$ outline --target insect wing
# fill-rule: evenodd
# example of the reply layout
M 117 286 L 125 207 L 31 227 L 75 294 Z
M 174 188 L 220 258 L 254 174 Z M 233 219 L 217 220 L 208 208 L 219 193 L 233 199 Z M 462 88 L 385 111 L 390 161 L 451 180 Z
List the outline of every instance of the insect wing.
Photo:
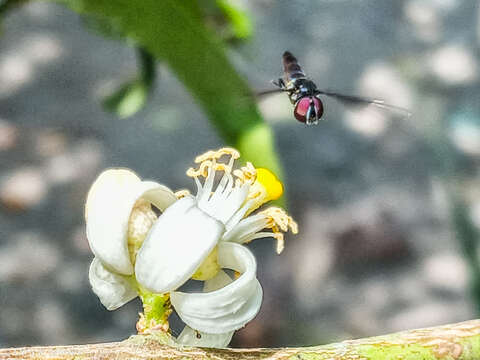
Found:
M 397 111 L 403 113 L 407 117 L 411 116 L 411 112 L 404 108 L 397 106 L 385 103 L 383 100 L 366 98 L 352 95 L 346 95 L 334 92 L 321 90 L 317 90 L 318 93 L 331 97 L 347 105 L 372 105 L 389 110 L 393 111 Z
M 278 93 L 281 93 L 285 91 L 282 89 L 269 89 L 271 90 L 267 90 L 255 92 L 255 96 L 260 97 L 267 95 Z

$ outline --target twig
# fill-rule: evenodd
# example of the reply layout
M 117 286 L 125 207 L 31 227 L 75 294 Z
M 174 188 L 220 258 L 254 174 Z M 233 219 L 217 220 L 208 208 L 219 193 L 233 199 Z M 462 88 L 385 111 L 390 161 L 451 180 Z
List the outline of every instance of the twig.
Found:
M 401 359 L 416 360 L 473 360 L 480 359 L 480 320 L 472 320 L 466 322 L 424 329 L 414 330 L 388 335 L 355 340 L 351 340 L 333 344 L 311 347 L 300 348 L 252 349 L 212 349 L 181 347 L 174 347 L 162 344 L 152 336 L 136 335 L 122 342 L 80 345 L 13 348 L 7 349 L 0 349 L 0 359 L 55 359 L 59 360 L 72 359 L 113 359 L 117 360 L 130 359 L 263 359 L 276 359 L 360 360 Z

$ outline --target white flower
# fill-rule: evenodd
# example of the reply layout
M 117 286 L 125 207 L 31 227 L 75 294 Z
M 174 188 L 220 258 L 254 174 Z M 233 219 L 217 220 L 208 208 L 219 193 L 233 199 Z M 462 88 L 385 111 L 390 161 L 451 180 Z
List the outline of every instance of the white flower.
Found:
M 257 238 L 272 236 L 278 239 L 277 252 L 283 250 L 283 234 L 289 227 L 296 233 L 296 223 L 279 208 L 271 208 L 253 215 L 248 215 L 267 201 L 280 197 L 283 190 L 280 182 L 267 169 L 255 169 L 251 164 L 233 171 L 234 160 L 240 156 L 235 149 L 226 148 L 209 152 L 195 159 L 200 165 L 198 170 L 189 169 L 186 174 L 195 178 L 197 193 L 195 197 L 184 191 L 176 195 L 169 189 L 155 182 L 143 181 L 128 169 L 110 169 L 101 174 L 90 190 L 86 205 L 87 237 L 95 257 L 90 268 L 89 278 L 93 289 L 107 309 L 114 310 L 139 295 L 144 302 L 145 314 L 136 326 L 141 331 L 156 329 L 168 330 L 167 318 L 170 313 L 168 298 L 180 317 L 187 325 L 176 341 L 184 344 L 221 347 L 228 345 L 234 330 L 242 327 L 258 313 L 262 299 L 262 289 L 256 277 L 256 263 L 253 254 L 242 244 Z M 204 293 L 185 293 L 176 290 L 191 278 L 205 281 Z M 232 269 L 240 275 L 233 281 L 222 269 Z M 215 174 L 223 172 L 221 179 L 216 183 Z M 218 161 L 225 156 L 231 157 L 227 163 Z M 151 205 L 162 213 L 158 218 Z M 260 232 L 267 227 L 274 232 Z

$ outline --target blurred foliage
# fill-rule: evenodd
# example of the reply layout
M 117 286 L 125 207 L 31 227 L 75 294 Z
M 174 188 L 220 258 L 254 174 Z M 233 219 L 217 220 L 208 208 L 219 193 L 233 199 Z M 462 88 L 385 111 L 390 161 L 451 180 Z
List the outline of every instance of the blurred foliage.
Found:
M 443 118 L 430 128 L 426 137 L 439 164 L 440 175 L 443 180 L 449 205 L 450 221 L 461 252 L 470 272 L 470 294 L 475 304 L 477 313 L 480 314 L 480 264 L 479 253 L 480 247 L 478 230 L 473 222 L 465 192 L 465 184 L 472 176 L 468 158 L 465 153 L 459 152 L 451 141 L 450 134 L 455 127 L 462 126 L 476 125 L 480 122 L 473 112 L 465 111 L 453 113 Z
M 239 8 L 237 4 L 232 0 L 217 0 L 216 4 L 223 15 L 227 21 L 227 31 L 224 35 L 225 40 L 229 40 L 234 41 L 239 40 L 243 40 L 247 39 L 252 36 L 253 31 L 253 27 L 251 22 L 246 12 Z
M 269 168 L 281 177 L 281 169 L 275 153 L 271 129 L 263 121 L 259 113 L 253 94 L 245 80 L 239 75 L 227 59 L 225 45 L 221 36 L 217 35 L 218 18 L 217 14 L 222 14 L 226 22 L 231 24 L 231 32 L 235 38 L 247 38 L 252 32 L 251 25 L 245 13 L 226 0 L 206 1 L 187 0 L 183 1 L 165 0 L 161 1 L 149 0 L 138 2 L 123 0 L 57 0 L 83 15 L 114 24 L 115 33 L 121 32 L 130 41 L 157 60 L 165 62 L 194 96 L 227 144 L 237 147 L 245 155 L 244 160 L 253 162 L 256 166 Z M 122 87 L 106 101 L 107 105 L 122 116 L 128 116 L 138 110 L 144 103 L 151 87 L 150 79 L 142 77 L 152 72 L 141 70 L 138 79 Z
M 29 1 L 30 0 L 3 0 L 1 1 L 0 2 L 0 15 L 2 15 L 7 11 L 17 6 L 19 6 Z
M 135 79 L 124 84 L 103 100 L 103 105 L 109 110 L 115 113 L 121 118 L 129 117 L 139 111 L 145 104 L 149 95 L 153 88 L 153 85 L 156 74 L 155 59 L 146 51 L 140 48 L 137 48 L 137 54 L 139 65 L 139 73 Z
M 477 229 L 472 222 L 469 212 L 469 209 L 466 205 L 461 196 L 451 194 L 452 208 L 451 210 L 453 219 L 452 219 L 457 239 L 459 243 L 470 272 L 470 289 L 471 295 L 475 303 L 477 313 L 480 314 L 480 264 L 478 256 L 479 242 L 479 234 Z
M 102 102 L 106 109 L 116 114 L 121 118 L 126 118 L 133 115 L 143 108 L 153 89 L 153 85 L 156 75 L 154 58 L 149 52 L 141 48 L 137 48 L 138 58 L 139 74 L 132 80 L 128 81 L 115 90 L 104 98 Z M 203 8 L 199 8 L 203 14 L 197 14 L 200 19 L 204 19 L 206 25 L 210 26 L 222 39 L 232 45 L 250 38 L 253 32 L 251 22 L 245 11 L 236 6 L 238 5 L 229 0 L 218 0 L 215 2 L 203 2 Z M 125 37 L 122 27 L 115 19 L 96 16 L 84 16 L 83 19 L 85 25 L 90 29 L 106 37 L 114 39 L 121 39 Z
M 30 0 L 0 0 L 0 25 L 1 27 L 1 22 L 3 18 L 7 13 L 9 11 L 28 2 Z M 0 31 L 1 33 L 1 29 L 0 27 Z

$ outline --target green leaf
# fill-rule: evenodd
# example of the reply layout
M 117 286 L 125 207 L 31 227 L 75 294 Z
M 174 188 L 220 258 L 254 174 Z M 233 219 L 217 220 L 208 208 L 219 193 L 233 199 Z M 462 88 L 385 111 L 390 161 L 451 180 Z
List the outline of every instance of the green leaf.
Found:
M 245 80 L 239 75 L 227 59 L 224 46 L 217 35 L 206 26 L 198 10 L 199 2 L 192 0 L 144 0 L 140 1 L 124 0 L 65 0 L 61 1 L 82 14 L 108 17 L 122 28 L 124 33 L 139 46 L 145 49 L 157 59 L 165 62 L 196 99 L 227 144 L 237 147 L 246 157 L 242 157 L 258 166 L 266 167 L 277 173 L 281 171 L 274 147 L 271 130 L 263 121 L 259 113 L 253 94 Z
M 140 110 L 146 102 L 148 95 L 148 91 L 145 86 L 141 81 L 135 80 L 122 86 L 112 94 L 105 98 L 102 103 L 106 109 L 117 114 L 121 118 L 125 118 L 131 116 Z
M 136 79 L 123 85 L 112 94 L 107 96 L 102 102 L 105 108 L 115 113 L 121 118 L 125 118 L 131 116 L 140 110 L 145 104 L 152 90 L 156 72 L 155 69 L 155 59 L 146 51 L 144 49 L 138 48 L 137 53 L 139 61 L 139 73 Z
M 253 27 L 249 17 L 247 13 L 239 7 L 234 1 L 230 0 L 216 0 L 217 5 L 223 13 L 225 17 L 229 20 L 233 31 L 234 36 L 238 39 L 246 39 L 252 36 L 253 32 Z

